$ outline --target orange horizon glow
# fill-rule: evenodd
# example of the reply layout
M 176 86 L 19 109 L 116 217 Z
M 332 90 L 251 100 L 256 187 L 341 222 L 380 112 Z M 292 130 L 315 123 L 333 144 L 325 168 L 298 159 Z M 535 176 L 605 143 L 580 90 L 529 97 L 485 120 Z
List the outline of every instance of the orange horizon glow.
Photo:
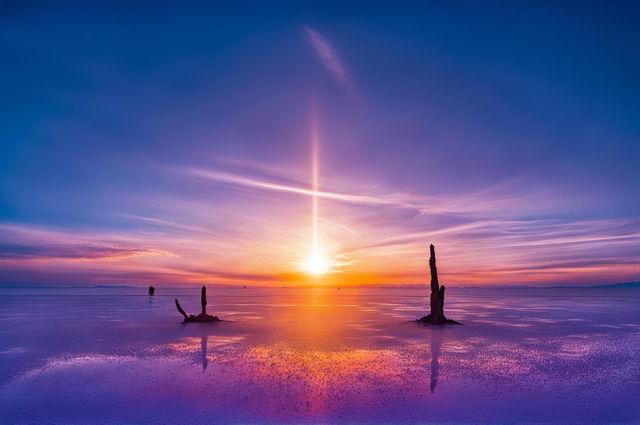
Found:
M 320 252 L 335 252 L 333 268 L 339 270 L 317 275 L 311 272 L 322 264 L 304 267 L 310 247 L 308 214 L 295 214 L 289 230 L 283 233 L 281 227 L 265 228 L 263 233 L 253 233 L 250 242 L 239 243 L 237 239 L 219 238 L 205 231 L 180 230 L 178 235 L 168 235 L 163 231 L 156 234 L 127 234 L 72 232 L 51 229 L 4 225 L 4 235 L 25 240 L 32 239 L 44 247 L 56 247 L 42 255 L 0 259 L 5 275 L 14 270 L 17 277 L 32 276 L 33 281 L 58 285 L 80 284 L 93 285 L 191 285 L 208 284 L 286 286 L 326 285 L 332 286 L 389 285 L 427 284 L 428 280 L 427 259 L 427 242 L 433 242 L 436 246 L 441 282 L 451 286 L 514 285 L 594 284 L 637 281 L 640 271 L 637 261 L 616 260 L 573 262 L 566 255 L 587 258 L 595 245 L 605 244 L 620 251 L 638 239 L 631 236 L 622 239 L 618 234 L 607 237 L 607 232 L 620 228 L 620 222 L 590 222 L 588 229 L 597 228 L 599 236 L 596 241 L 590 232 L 582 238 L 576 235 L 576 225 L 567 231 L 564 224 L 548 225 L 546 232 L 536 232 L 536 238 L 528 247 L 518 227 L 509 238 L 509 224 L 492 221 L 485 226 L 462 226 L 411 235 L 385 236 L 380 228 L 362 221 L 341 221 L 348 230 L 324 221 L 333 231 L 327 251 L 319 244 Z M 470 244 L 465 241 L 478 232 L 493 231 L 503 229 L 501 239 L 481 237 Z M 336 222 L 345 216 L 338 214 L 332 221 Z M 342 211 L 332 206 L 332 215 Z M 188 237 L 180 235 L 188 231 Z

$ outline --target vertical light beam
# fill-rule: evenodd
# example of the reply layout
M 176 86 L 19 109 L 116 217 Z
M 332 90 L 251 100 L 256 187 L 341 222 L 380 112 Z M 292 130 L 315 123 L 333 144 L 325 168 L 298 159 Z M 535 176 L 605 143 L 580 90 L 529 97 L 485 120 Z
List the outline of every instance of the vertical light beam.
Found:
M 318 202 L 319 180 L 319 164 L 318 141 L 318 134 L 317 115 L 314 110 L 312 118 L 312 189 L 313 193 L 312 198 L 312 242 L 313 258 L 319 258 L 318 223 Z
M 303 265 L 304 269 L 311 274 L 315 276 L 319 276 L 331 270 L 331 262 L 325 257 L 321 251 L 319 236 L 319 142 L 317 112 L 313 111 L 311 126 L 311 163 L 312 181 L 311 185 L 312 217 L 312 243 L 310 256 L 306 260 Z

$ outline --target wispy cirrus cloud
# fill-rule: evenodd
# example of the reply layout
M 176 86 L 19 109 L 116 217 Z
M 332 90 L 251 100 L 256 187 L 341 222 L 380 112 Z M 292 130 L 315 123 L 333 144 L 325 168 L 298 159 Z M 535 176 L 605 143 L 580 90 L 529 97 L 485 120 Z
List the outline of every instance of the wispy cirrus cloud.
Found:
M 113 237 L 107 238 L 103 235 L 93 233 L 78 235 L 77 233 L 30 226 L 5 224 L 0 226 L 0 234 L 5 242 L 0 244 L 0 262 L 50 261 L 54 260 L 71 261 L 98 261 L 109 260 L 113 261 L 142 256 L 176 256 L 167 250 L 132 245 Z
M 309 26 L 304 25 L 304 30 L 309 41 L 322 63 L 336 81 L 345 86 L 350 85 L 350 79 L 346 70 L 337 52 L 323 36 L 317 31 Z
M 0 261 L 18 261 L 41 260 L 70 260 L 81 261 L 104 260 L 117 260 L 146 255 L 171 255 L 168 251 L 149 249 L 144 249 L 110 246 L 88 245 L 66 245 L 62 244 L 42 246 L 42 245 L 5 245 L 0 245 Z
M 379 185 L 359 185 L 353 178 L 347 183 L 326 178 L 323 191 L 309 190 L 309 182 L 296 176 L 299 171 L 282 172 L 269 165 L 229 163 L 206 167 L 169 168 L 174 179 L 177 175 L 186 190 L 124 200 L 130 208 L 113 216 L 113 220 L 126 225 L 118 230 L 48 227 L 24 224 L 0 224 L 0 283 L 114 284 L 179 283 L 195 284 L 199 282 L 280 284 L 306 282 L 309 278 L 300 272 L 299 264 L 309 252 L 311 232 L 310 199 L 314 194 L 321 198 L 320 234 L 324 249 L 332 256 L 338 272 L 325 277 L 325 281 L 342 285 L 365 283 L 416 283 L 424 280 L 426 243 L 433 242 L 440 248 L 442 280 L 448 284 L 513 284 L 606 283 L 636 279 L 640 271 L 640 221 L 636 218 L 587 219 L 575 214 L 558 219 L 558 205 L 553 193 L 524 191 L 508 183 L 472 193 L 435 195 L 392 192 Z
M 535 283 L 580 281 L 590 283 L 632 279 L 640 272 L 640 263 L 634 260 L 640 252 L 640 221 L 634 218 L 598 219 L 581 218 L 568 208 L 566 217 L 557 219 L 562 194 L 540 189 L 534 192 L 520 190 L 518 180 L 471 193 L 436 195 L 385 192 L 383 188 L 368 185 L 366 194 L 350 191 L 348 186 L 325 181 L 324 187 L 340 187 L 348 191 L 312 191 L 305 180 L 298 180 L 286 175 L 278 175 L 272 168 L 254 168 L 250 171 L 244 168 L 241 174 L 228 169 L 222 170 L 194 168 L 181 169 L 182 173 L 235 190 L 251 199 L 263 192 L 272 203 L 281 198 L 284 203 L 290 203 L 294 195 L 304 199 L 315 195 L 324 200 L 322 204 L 331 219 L 324 222 L 327 239 L 336 241 L 334 252 L 353 258 L 345 268 L 371 282 L 376 280 L 376 272 L 387 277 L 402 276 L 403 282 L 413 276 L 416 282 L 421 278 L 426 241 L 434 242 L 439 245 L 448 265 L 443 267 L 448 282 L 457 284 L 490 282 L 499 283 Z M 613 274 L 607 278 L 605 270 L 610 270 Z M 350 180 L 351 190 L 357 182 Z
M 462 214 L 466 215 L 477 214 L 491 215 L 499 211 L 502 216 L 506 212 L 525 208 L 528 213 L 537 212 L 545 206 L 544 201 L 548 199 L 548 194 L 542 193 L 527 193 L 516 195 L 512 193 L 502 193 L 504 188 L 499 186 L 472 193 L 466 193 L 458 195 L 417 195 L 406 193 L 391 192 L 365 193 L 327 191 L 325 190 L 315 191 L 309 188 L 309 184 L 303 181 L 293 181 L 283 176 L 276 179 L 271 173 L 269 178 L 260 173 L 256 176 L 212 169 L 194 168 L 181 168 L 179 172 L 208 180 L 234 185 L 270 191 L 289 193 L 311 197 L 316 196 L 321 198 L 355 204 L 374 206 L 388 206 L 412 210 L 419 214 Z M 331 182 L 324 184 L 331 186 Z

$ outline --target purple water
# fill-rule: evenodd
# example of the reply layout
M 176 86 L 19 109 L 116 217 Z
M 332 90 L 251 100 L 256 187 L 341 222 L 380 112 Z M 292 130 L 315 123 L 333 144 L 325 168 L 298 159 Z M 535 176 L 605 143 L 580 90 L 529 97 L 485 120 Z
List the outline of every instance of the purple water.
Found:
M 429 327 L 410 322 L 426 313 L 425 288 L 309 288 L 305 289 L 221 288 L 209 287 L 209 312 L 229 321 L 211 324 L 182 324 L 172 301 L 176 292 L 187 312 L 199 312 L 199 289 L 157 289 L 156 297 L 145 296 L 145 289 L 64 289 L 2 290 L 0 309 L 0 424 L 297 424 L 528 423 L 571 424 L 640 423 L 640 289 L 449 289 L 446 308 L 448 316 L 465 323 L 461 326 Z

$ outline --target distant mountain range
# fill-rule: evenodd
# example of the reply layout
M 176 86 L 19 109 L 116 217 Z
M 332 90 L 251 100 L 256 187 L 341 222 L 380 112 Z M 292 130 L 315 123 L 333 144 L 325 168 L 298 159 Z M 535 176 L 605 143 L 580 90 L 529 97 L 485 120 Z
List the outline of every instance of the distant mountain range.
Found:
M 637 282 L 629 282 L 610 284 L 597 285 L 585 286 L 554 286 L 551 288 L 640 288 L 640 282 L 636 281 Z
M 92 287 L 93 288 L 103 288 L 101 289 L 108 288 L 136 288 L 135 286 L 123 285 L 97 285 Z M 82 286 L 75 286 L 72 288 L 82 288 Z
M 629 282 L 612 284 L 602 285 L 591 286 L 591 287 L 596 288 L 640 288 L 640 282 L 636 281 L 638 282 Z

